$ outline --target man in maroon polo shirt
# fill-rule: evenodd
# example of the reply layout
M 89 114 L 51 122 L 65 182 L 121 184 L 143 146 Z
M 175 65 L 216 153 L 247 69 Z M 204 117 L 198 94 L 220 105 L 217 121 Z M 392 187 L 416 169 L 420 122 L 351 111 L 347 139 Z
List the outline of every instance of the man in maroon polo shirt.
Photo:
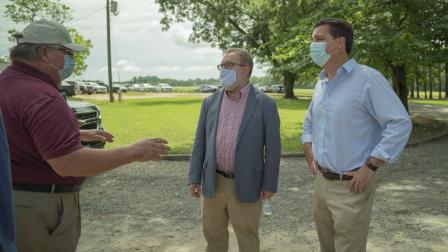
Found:
M 10 152 L 14 193 L 14 203 L 15 207 L 17 244 L 18 251 L 32 252 L 49 251 L 75 251 L 80 234 L 79 191 L 85 176 L 93 176 L 131 162 L 153 160 L 160 160 L 161 155 L 166 155 L 169 149 L 164 139 L 146 139 L 128 146 L 109 150 L 89 149 L 82 148 L 81 140 L 95 140 L 112 141 L 112 136 L 106 132 L 88 131 L 80 132 L 75 116 L 58 90 L 61 81 L 71 75 L 74 67 L 73 53 L 85 50 L 83 46 L 73 43 L 67 30 L 64 26 L 53 22 L 42 20 L 28 25 L 17 39 L 18 44 L 11 49 L 10 56 L 13 61 L 11 66 L 0 74 L 0 104 L 3 114 Z

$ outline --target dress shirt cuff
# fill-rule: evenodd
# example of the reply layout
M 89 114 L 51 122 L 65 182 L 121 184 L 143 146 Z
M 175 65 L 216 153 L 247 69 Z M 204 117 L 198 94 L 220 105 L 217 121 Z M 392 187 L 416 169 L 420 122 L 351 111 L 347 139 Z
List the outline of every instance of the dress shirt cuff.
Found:
M 386 162 L 391 163 L 395 161 L 390 155 L 378 147 L 378 146 L 374 148 L 374 149 L 370 155 L 371 156 L 375 158 L 380 159 Z
M 312 142 L 312 135 L 310 134 L 303 134 L 301 137 L 302 144 L 309 143 L 307 142 Z

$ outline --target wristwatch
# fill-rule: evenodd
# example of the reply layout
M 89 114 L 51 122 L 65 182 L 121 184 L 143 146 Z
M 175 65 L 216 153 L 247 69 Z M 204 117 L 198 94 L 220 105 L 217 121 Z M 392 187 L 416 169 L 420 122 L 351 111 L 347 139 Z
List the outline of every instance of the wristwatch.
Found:
M 368 160 L 367 159 L 366 163 L 365 163 L 368 168 L 375 172 L 379 167 L 374 165 Z

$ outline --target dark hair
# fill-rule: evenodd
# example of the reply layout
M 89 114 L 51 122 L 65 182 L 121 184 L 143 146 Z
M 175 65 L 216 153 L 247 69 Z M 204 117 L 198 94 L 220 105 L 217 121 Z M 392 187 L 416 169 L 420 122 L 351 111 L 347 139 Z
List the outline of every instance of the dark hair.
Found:
M 345 47 L 347 54 L 350 54 L 353 44 L 353 30 L 351 24 L 350 24 L 344 20 L 335 18 L 327 18 L 319 21 L 314 25 L 314 28 L 324 25 L 328 25 L 329 27 L 329 31 L 333 38 L 342 37 L 346 38 L 345 39 Z

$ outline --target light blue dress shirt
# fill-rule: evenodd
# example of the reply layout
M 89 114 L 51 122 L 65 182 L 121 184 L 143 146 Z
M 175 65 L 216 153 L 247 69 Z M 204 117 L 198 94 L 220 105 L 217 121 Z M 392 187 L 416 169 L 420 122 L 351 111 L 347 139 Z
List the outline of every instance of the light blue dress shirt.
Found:
M 338 173 L 349 171 L 362 166 L 369 156 L 375 157 L 388 162 L 395 162 L 407 143 L 412 127 L 408 114 L 401 102 L 383 75 L 376 70 L 365 65 L 357 64 L 354 59 L 350 59 L 338 69 L 335 77 L 329 81 L 325 71 L 320 72 L 320 78 L 315 87 L 314 94 L 304 122 L 302 138 L 302 143 L 311 142 L 314 158 L 321 166 L 326 167 Z

